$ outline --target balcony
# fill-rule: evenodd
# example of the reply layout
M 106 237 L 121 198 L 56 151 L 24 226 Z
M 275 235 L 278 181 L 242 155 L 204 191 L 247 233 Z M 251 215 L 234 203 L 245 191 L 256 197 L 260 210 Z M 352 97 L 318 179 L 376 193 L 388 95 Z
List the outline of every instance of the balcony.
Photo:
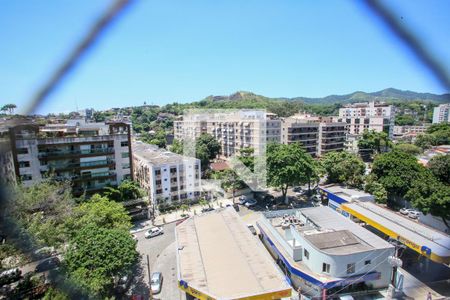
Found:
M 48 164 L 49 169 L 52 169 L 58 171 L 74 169 L 83 169 L 92 168 L 107 167 L 112 165 L 116 162 L 112 159 L 108 159 L 106 160 L 102 160 L 86 162 L 71 163 L 57 164 Z
M 72 178 L 71 179 L 75 181 L 83 181 L 100 179 L 115 178 L 116 174 L 116 172 L 112 171 L 109 171 L 105 172 L 100 172 L 96 173 L 84 174 L 72 176 Z
M 64 150 L 56 151 L 40 152 L 38 155 L 39 158 L 51 158 L 70 157 L 75 156 L 79 157 L 86 156 L 93 156 L 101 154 L 110 154 L 114 153 L 114 149 L 113 147 L 109 147 L 107 148 L 88 149 L 84 150 L 81 149 L 77 150 Z

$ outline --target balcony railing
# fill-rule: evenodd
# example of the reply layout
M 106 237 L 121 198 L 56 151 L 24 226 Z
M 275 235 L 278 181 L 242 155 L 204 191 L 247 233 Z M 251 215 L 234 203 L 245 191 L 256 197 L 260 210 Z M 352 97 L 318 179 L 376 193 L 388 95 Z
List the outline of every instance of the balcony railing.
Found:
M 106 159 L 108 160 L 103 160 L 84 162 L 75 163 L 55 164 L 48 164 L 49 168 L 52 169 L 59 170 L 64 169 L 79 168 L 88 167 L 107 166 L 114 163 L 114 160 L 110 159 Z
M 113 147 L 109 147 L 107 148 L 87 149 L 86 150 L 82 149 L 76 150 L 66 150 L 56 151 L 40 152 L 38 155 L 39 158 L 51 157 L 66 156 L 70 156 L 74 155 L 76 156 L 80 155 L 101 154 L 105 154 L 114 153 L 114 149 Z

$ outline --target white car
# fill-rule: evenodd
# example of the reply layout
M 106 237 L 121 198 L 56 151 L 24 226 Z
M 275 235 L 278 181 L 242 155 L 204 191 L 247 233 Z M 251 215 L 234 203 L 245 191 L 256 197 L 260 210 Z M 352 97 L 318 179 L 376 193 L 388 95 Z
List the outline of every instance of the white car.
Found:
M 410 210 L 408 214 L 408 217 L 414 219 L 418 219 L 418 218 L 420 214 L 418 211 Z
M 164 232 L 162 227 L 154 227 L 145 232 L 145 238 L 149 238 L 157 236 L 163 234 Z
M 257 201 L 253 199 L 250 199 L 246 201 L 245 206 L 248 208 L 253 206 L 257 204 Z
M 401 208 L 399 212 L 404 215 L 408 215 L 409 211 L 411 210 L 406 208 Z
M 243 195 L 239 197 L 239 204 L 244 205 L 247 201 L 247 197 L 244 195 Z
M 151 280 L 151 288 L 152 294 L 157 294 L 161 291 L 162 285 L 163 277 L 161 272 L 154 272 L 156 273 L 152 273 Z

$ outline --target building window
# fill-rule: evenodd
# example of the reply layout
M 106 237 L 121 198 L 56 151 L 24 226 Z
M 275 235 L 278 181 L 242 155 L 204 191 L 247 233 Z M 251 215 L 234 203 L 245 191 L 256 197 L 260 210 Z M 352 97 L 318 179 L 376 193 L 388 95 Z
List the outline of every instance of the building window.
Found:
M 161 184 L 161 180 L 156 180 L 156 185 L 160 185 Z
M 30 167 L 30 162 L 28 161 L 20 161 L 19 163 L 19 167 L 21 168 Z
M 371 260 L 366 260 L 365 263 L 365 265 L 367 265 L 371 264 Z
M 17 154 L 28 154 L 28 148 L 17 148 Z
M 158 169 L 159 170 L 155 170 L 155 175 L 160 175 L 161 173 L 162 172 Z
M 129 152 L 122 152 L 122 158 L 128 158 L 129 156 Z
M 355 273 L 355 263 L 349 263 L 351 264 L 347 264 L 347 274 L 350 274 Z
M 122 169 L 129 169 L 130 168 L 130 164 L 129 163 L 125 163 L 123 164 L 122 165 Z
M 309 258 L 309 253 L 305 248 L 304 250 L 304 255 L 308 260 Z
M 24 174 L 20 176 L 21 181 L 25 181 L 32 180 L 32 175 L 30 174 Z
M 121 143 L 121 147 L 128 147 L 129 143 L 128 145 L 128 141 L 122 141 Z
M 323 262 L 322 271 L 322 272 L 326 273 L 330 273 L 330 264 L 324 263 Z
M 170 172 L 172 173 L 176 173 L 176 168 L 174 167 L 172 168 L 170 168 Z

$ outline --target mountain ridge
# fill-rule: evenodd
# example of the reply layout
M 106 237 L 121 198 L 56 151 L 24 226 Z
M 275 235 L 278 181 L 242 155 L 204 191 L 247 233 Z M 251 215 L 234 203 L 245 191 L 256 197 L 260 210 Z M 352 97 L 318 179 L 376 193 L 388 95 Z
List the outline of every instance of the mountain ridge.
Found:
M 442 94 L 422 93 L 406 90 L 401 90 L 393 88 L 389 88 L 374 92 L 370 92 L 356 91 L 350 94 L 338 95 L 330 95 L 323 97 L 312 98 L 310 97 L 268 97 L 251 92 L 245 91 L 238 91 L 228 96 L 220 95 L 211 95 L 200 101 L 214 102 L 227 101 L 252 100 L 277 100 L 298 102 L 302 102 L 308 104 L 333 104 L 338 103 L 343 104 L 364 101 L 422 101 L 440 103 L 450 102 L 450 93 Z

